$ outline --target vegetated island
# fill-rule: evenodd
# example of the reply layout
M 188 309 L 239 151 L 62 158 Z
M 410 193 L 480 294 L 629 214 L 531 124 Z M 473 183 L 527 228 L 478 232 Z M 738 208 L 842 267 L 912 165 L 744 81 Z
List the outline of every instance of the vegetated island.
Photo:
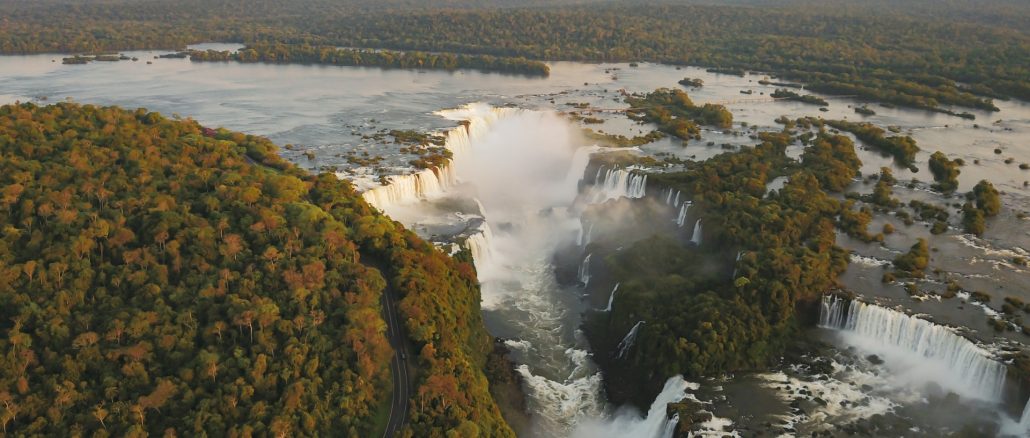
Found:
M 498 72 L 547 77 L 550 72 L 548 65 L 542 62 L 530 60 L 520 57 L 499 57 L 488 55 L 472 55 L 448 53 L 426 53 L 422 52 L 340 48 L 329 46 L 296 45 L 262 43 L 249 45 L 235 52 L 210 50 L 206 51 L 189 51 L 190 59 L 199 62 L 222 61 L 235 61 L 245 63 L 297 63 L 348 66 L 368 66 L 386 68 L 454 70 L 461 69 L 473 69 L 488 72 Z

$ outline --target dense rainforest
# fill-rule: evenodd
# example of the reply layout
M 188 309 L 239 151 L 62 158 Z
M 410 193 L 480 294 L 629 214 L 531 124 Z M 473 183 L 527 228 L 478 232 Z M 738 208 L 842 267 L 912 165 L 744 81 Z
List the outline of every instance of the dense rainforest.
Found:
M 391 395 L 389 362 L 394 353 L 387 339 L 380 298 L 389 291 L 397 296 L 405 331 L 418 352 L 407 436 L 513 436 L 490 395 L 484 370 L 492 343 L 480 317 L 478 284 L 471 264 L 449 257 L 367 205 L 349 184 L 329 174 L 311 175 L 280 159 L 273 144 L 263 138 L 202 127 L 192 120 L 171 120 L 153 112 L 65 103 L 43 107 L 26 104 L 0 106 L 0 423 L 3 433 L 21 436 L 372 436 L 381 431 Z
M 1023 25 L 1030 12 L 1018 4 L 983 5 L 982 10 L 1012 25 L 987 25 L 960 2 L 939 2 L 934 9 L 889 2 L 833 8 L 834 1 L 818 7 L 802 1 L 738 2 L 735 6 L 630 2 L 539 7 L 499 7 L 493 2 L 479 2 L 483 7 L 457 9 L 471 2 L 436 2 L 418 9 L 405 2 L 331 2 L 324 0 L 299 0 L 283 3 L 249 0 L 244 8 L 229 0 L 172 2 L 118 0 L 100 3 L 67 1 L 27 2 L 0 0 L 6 15 L 0 26 L 0 53 L 81 52 L 153 48 L 182 49 L 186 44 L 209 41 L 298 44 L 475 54 L 543 60 L 614 61 L 647 61 L 715 67 L 730 71 L 760 70 L 805 83 L 810 90 L 950 113 L 949 105 L 991 111 L 997 109 L 991 99 L 1013 97 L 1030 100 L 1030 36 Z
M 867 221 L 846 219 L 862 212 L 828 192 L 841 192 L 857 173 L 861 164 L 848 137 L 821 133 L 804 152 L 801 164 L 788 159 L 784 151 L 793 138 L 787 133 L 762 133 L 759 146 L 723 154 L 679 172 L 649 173 L 649 186 L 679 190 L 683 199 L 693 201 L 686 216 L 689 224 L 701 220 L 699 245 L 684 241 L 682 236 L 659 234 L 605 257 L 605 265 L 620 288 L 611 312 L 589 312 L 583 327 L 605 372 L 609 395 L 646 405 L 670 374 L 694 377 L 763 368 L 785 351 L 800 328 L 798 309 L 809 308 L 836 285 L 836 277 L 847 268 L 848 253 L 835 244 L 835 227 L 852 234 L 866 234 Z M 767 193 L 766 182 L 781 176 L 790 177 L 782 188 Z M 633 344 L 625 341 L 632 327 L 639 324 Z

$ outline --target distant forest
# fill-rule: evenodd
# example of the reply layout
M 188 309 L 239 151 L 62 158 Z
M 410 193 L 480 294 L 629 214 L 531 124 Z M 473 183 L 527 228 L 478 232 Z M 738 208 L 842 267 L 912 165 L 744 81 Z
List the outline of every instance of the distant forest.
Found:
M 520 1 L 515 3 L 474 1 L 387 2 L 310 0 L 284 2 L 249 0 L 244 2 L 187 0 L 182 2 L 114 0 L 100 3 L 50 0 L 37 2 L 0 0 L 6 18 L 0 24 L 0 53 L 93 52 L 135 49 L 181 49 L 194 42 L 272 43 L 329 47 L 335 46 L 456 53 L 539 60 L 615 61 L 646 61 L 765 72 L 806 83 L 811 90 L 838 95 L 853 95 L 874 101 L 947 112 L 947 105 L 995 111 L 994 99 L 1015 98 L 1030 99 L 1030 4 L 1010 1 L 977 2 L 975 7 L 956 0 L 910 2 L 879 0 L 857 4 L 842 1 L 772 0 L 709 2 Z M 527 70 L 525 60 L 501 60 L 496 64 L 516 72 Z

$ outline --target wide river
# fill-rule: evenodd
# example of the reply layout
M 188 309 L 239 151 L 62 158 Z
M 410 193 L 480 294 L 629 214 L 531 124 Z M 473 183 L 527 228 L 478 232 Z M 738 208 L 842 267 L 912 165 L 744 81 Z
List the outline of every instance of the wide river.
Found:
M 97 62 L 86 65 L 62 65 L 60 55 L 0 56 L 0 104 L 30 101 L 42 104 L 68 100 L 83 103 L 137 107 L 197 120 L 200 124 L 265 136 L 284 147 L 282 154 L 303 168 L 340 172 L 364 189 L 374 180 L 346 158 L 357 152 L 384 157 L 383 172 L 403 172 L 407 161 L 396 154 L 397 145 L 372 136 L 385 129 L 411 129 L 428 132 L 453 128 L 457 123 L 438 112 L 474 103 L 530 110 L 496 126 L 498 133 L 481 141 L 504 143 L 503 138 L 545 143 L 552 133 L 567 143 L 584 142 L 574 128 L 553 113 L 573 111 L 577 102 L 599 109 L 625 108 L 622 93 L 648 92 L 660 87 L 674 87 L 685 77 L 704 79 L 703 88 L 687 90 L 695 102 L 724 103 L 733 113 L 735 122 L 770 130 L 783 129 L 773 121 L 780 116 L 864 120 L 911 135 L 920 145 L 917 173 L 894 166 L 895 194 L 905 202 L 915 199 L 948 205 L 954 219 L 961 195 L 948 198 L 925 189 L 932 178 L 926 164 L 931 153 L 940 150 L 952 158 L 962 158 L 959 193 L 966 192 L 981 179 L 990 180 L 1003 194 L 1004 212 L 990 221 L 983 239 L 964 234 L 953 219 L 950 231 L 934 236 L 922 222 L 907 227 L 890 215 L 877 215 L 869 229 L 873 232 L 889 221 L 899 229 L 881 245 L 863 243 L 841 236 L 839 242 L 857 255 L 841 282 L 849 289 L 882 303 L 929 315 L 935 322 L 965 328 L 965 334 L 990 348 L 1021 348 L 1027 337 L 1018 330 L 996 334 L 987 323 L 1008 296 L 1030 302 L 1030 269 L 1013 261 L 1020 257 L 1030 258 L 1030 226 L 1020 212 L 1030 211 L 1030 171 L 1019 169 L 1019 163 L 1030 163 L 1030 104 L 1016 101 L 997 101 L 1000 113 L 975 112 L 975 122 L 933 112 L 870 106 L 878 114 L 860 117 L 851 107 L 862 104 L 846 98 L 828 97 L 828 112 L 806 104 L 768 99 L 775 86 L 758 84 L 765 75 L 738 76 L 711 74 L 702 69 L 659 65 L 551 63 L 551 76 L 542 78 L 464 71 L 447 72 L 325 66 L 218 63 L 194 63 L 187 59 L 155 59 L 159 52 L 124 52 L 139 61 Z M 599 375 L 588 360 L 589 348 L 577 333 L 579 314 L 586 305 L 575 292 L 554 283 L 550 254 L 535 254 L 517 264 L 520 270 L 538 275 L 530 284 L 493 286 L 507 291 L 504 300 L 484 306 L 490 330 L 508 339 L 527 381 L 532 413 L 540 423 L 527 433 L 545 435 L 566 434 L 580 428 L 607 435 L 636 429 L 622 421 L 605 433 L 595 422 L 624 416 L 603 401 Z M 931 292 L 943 290 L 944 279 L 934 276 L 917 284 L 930 298 L 912 299 L 900 284 L 884 285 L 880 280 L 886 264 L 897 254 L 908 249 L 918 236 L 927 238 L 934 250 L 930 267 L 944 271 L 966 291 L 983 291 L 992 295 L 992 302 L 977 306 L 964 298 L 940 299 Z M 761 424 L 769 418 L 788 418 L 800 425 L 804 418 L 775 412 L 766 405 L 749 414 L 746 400 L 729 409 L 736 390 L 769 386 L 770 379 L 794 379 L 788 374 L 749 376 L 710 385 L 715 411 L 739 423 Z M 716 144 L 746 145 L 754 142 L 739 128 L 725 132 L 706 130 L 701 141 L 662 140 L 642 147 L 645 153 L 704 159 L 726 151 Z M 604 123 L 587 127 L 631 136 L 648 130 L 617 113 L 598 112 Z M 892 165 L 891 160 L 865 148 L 859 152 L 865 176 Z M 880 410 L 873 399 L 871 413 L 883 413 L 899 403 L 896 396 Z M 812 414 L 807 417 L 830 421 L 841 413 L 831 408 L 822 417 Z M 867 193 L 873 185 L 856 182 L 851 190 Z M 235 45 L 207 44 L 198 48 L 232 49 Z M 924 181 L 911 189 L 906 185 L 913 178 Z M 412 227 L 418 220 L 398 218 Z M 538 123 L 537 136 L 526 134 Z M 857 380 L 843 383 L 852 391 Z M 489 212 L 492 200 L 481 199 Z

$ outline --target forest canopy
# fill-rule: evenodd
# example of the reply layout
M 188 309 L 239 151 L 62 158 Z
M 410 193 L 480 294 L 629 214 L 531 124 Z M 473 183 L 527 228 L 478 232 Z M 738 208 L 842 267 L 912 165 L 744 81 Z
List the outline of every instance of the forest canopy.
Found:
M 263 138 L 203 127 L 191 120 L 170 120 L 154 112 L 64 103 L 43 107 L 27 104 L 0 106 L 0 370 L 0 424 L 4 433 L 29 436 L 89 435 L 94 436 L 372 436 L 379 428 L 375 420 L 389 400 L 392 377 L 387 365 L 394 353 L 386 339 L 380 299 L 385 290 L 394 290 L 409 337 L 419 353 L 408 431 L 421 437 L 468 429 L 470 420 L 483 435 L 512 436 L 489 393 L 483 370 L 491 343 L 479 316 L 479 291 L 472 266 L 445 255 L 367 205 L 349 184 L 329 174 L 313 176 L 280 159 L 273 144 Z
M 438 2 L 416 8 L 409 2 L 298 0 L 287 2 L 248 0 L 245 8 L 230 0 L 68 2 L 62 1 L 28 2 L 0 0 L 7 17 L 0 29 L 0 53 L 89 52 L 136 49 L 183 49 L 187 44 L 204 42 L 273 43 L 486 55 L 513 59 L 621 62 L 646 61 L 719 68 L 728 71 L 762 71 L 805 83 L 808 90 L 945 112 L 969 118 L 973 114 L 954 112 L 952 106 L 997 111 L 992 99 L 1013 97 L 1030 100 L 1030 38 L 1025 25 L 1030 7 L 998 0 L 975 11 L 960 2 L 882 2 L 834 8 L 836 2 L 776 1 L 740 1 L 735 5 L 670 4 L 644 2 L 524 7 L 576 2 L 525 1 L 514 5 L 472 1 Z M 459 9 L 474 3 L 481 7 Z

